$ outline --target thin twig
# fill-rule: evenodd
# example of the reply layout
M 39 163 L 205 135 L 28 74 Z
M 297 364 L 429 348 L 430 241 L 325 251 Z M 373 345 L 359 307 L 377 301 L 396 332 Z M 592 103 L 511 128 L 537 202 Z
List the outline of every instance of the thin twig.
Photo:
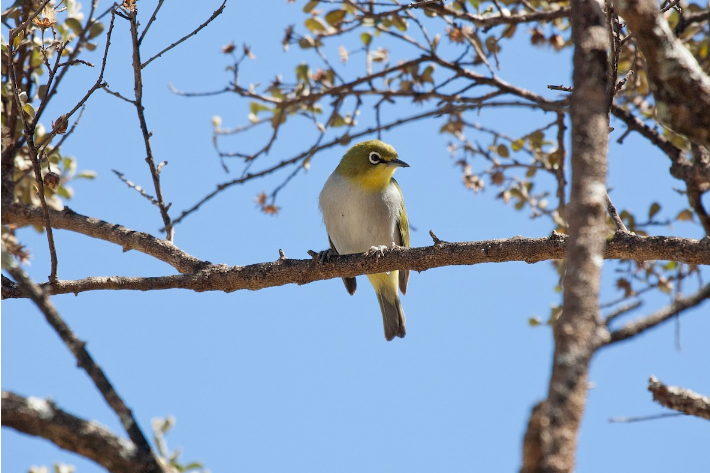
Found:
M 679 297 L 670 305 L 661 309 L 650 315 L 641 319 L 627 323 L 625 326 L 611 332 L 609 340 L 601 346 L 608 346 L 611 344 L 629 339 L 647 330 L 657 326 L 669 320 L 673 317 L 689 308 L 697 306 L 710 297 L 710 283 L 694 294 L 683 298 Z
M 194 30 L 176 42 L 170 45 L 148 60 L 144 63 L 140 65 L 141 70 L 149 64 L 154 60 L 162 56 L 166 52 L 172 49 L 180 44 L 192 36 L 196 35 L 196 34 L 210 23 L 218 16 L 222 13 L 226 5 L 226 0 L 224 0 L 220 7 L 215 11 L 213 13 L 209 19 Z M 136 39 L 139 46 L 142 39 L 142 36 L 140 40 Z M 157 8 L 156 11 L 157 14 Z
M 619 215 L 608 194 L 609 193 L 605 193 L 606 202 L 607 206 L 607 210 L 618 231 L 628 233 L 628 230 Z
M 141 195 L 147 199 L 153 204 L 157 206 L 160 204 L 156 201 L 153 197 L 146 193 L 144 189 L 140 186 L 136 185 L 124 177 L 124 174 L 112 168 L 112 172 L 114 172 L 122 182 L 123 182 L 129 187 L 137 191 Z
M 143 40 L 152 24 L 156 20 L 157 16 L 158 13 L 161 8 L 162 7 L 165 0 L 159 0 L 158 4 L 154 10 L 146 26 L 140 36 L 139 41 L 138 39 L 139 44 L 142 44 Z
M 138 28 L 137 11 L 133 11 L 130 15 L 131 36 L 132 40 L 135 100 L 134 104 L 138 115 L 139 123 L 143 138 L 146 154 L 145 160 L 149 167 L 154 186 L 157 204 L 163 221 L 167 240 L 173 241 L 174 237 L 174 228 L 167 210 L 169 206 L 165 204 L 162 193 L 160 182 L 159 172 L 155 164 L 150 139 L 153 134 L 149 132 L 144 111 L 145 109 L 142 102 L 143 93 L 142 70 L 140 58 L 140 45 L 138 39 Z

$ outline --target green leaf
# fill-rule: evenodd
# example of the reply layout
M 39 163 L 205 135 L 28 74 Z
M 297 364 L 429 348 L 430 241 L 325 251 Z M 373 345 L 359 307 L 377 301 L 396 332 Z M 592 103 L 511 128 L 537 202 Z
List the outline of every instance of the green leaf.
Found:
M 403 18 L 396 14 L 393 14 L 391 18 L 392 24 L 399 30 L 403 32 L 407 30 L 408 28 L 406 21 Z
M 305 21 L 305 25 L 310 31 L 314 33 L 325 32 L 327 28 L 320 18 L 310 18 Z
M 75 178 L 80 179 L 95 179 L 96 175 L 96 172 L 92 171 L 83 171 L 81 172 L 75 176 Z
M 429 65 L 420 76 L 420 80 L 423 82 L 428 82 L 433 84 L 434 82 L 432 75 L 434 71 L 434 67 L 433 65 Z
M 307 37 L 303 37 L 299 39 L 298 43 L 302 50 L 303 49 L 308 49 L 314 47 L 314 42 L 312 38 L 308 36 Z
M 659 203 L 655 202 L 650 206 L 648 216 L 650 221 L 659 211 L 660 211 L 661 207 Z
M 97 37 L 98 36 L 104 31 L 104 27 L 103 23 L 97 22 L 95 22 L 90 26 L 89 31 L 88 39 L 92 39 Z
M 13 40 L 13 48 L 17 48 L 20 44 L 24 38 L 24 32 L 22 31 L 18 33 Z
M 250 112 L 256 115 L 261 111 L 269 111 L 272 109 L 271 108 L 258 102 L 254 101 L 250 103 Z
M 499 146 L 498 144 L 497 151 L 496 149 L 498 155 L 503 158 L 508 158 L 510 155 L 508 148 L 504 144 L 500 144 Z
M 56 193 L 66 199 L 71 199 L 72 195 L 71 191 L 68 189 L 62 186 L 58 186 L 56 190 Z
M 334 26 L 342 22 L 346 15 L 346 10 L 333 10 L 325 15 L 325 20 L 329 25 Z
M 372 35 L 369 33 L 362 33 L 360 36 L 361 40 L 367 48 L 368 45 L 369 46 L 372 40 Z
M 296 78 L 304 82 L 308 82 L 308 75 L 309 69 L 308 64 L 304 63 L 301 63 L 300 65 L 296 67 Z
M 309 13 L 318 5 L 319 1 L 317 0 L 310 0 L 303 8 L 303 12 L 305 13 Z
M 532 327 L 538 326 L 542 324 L 542 322 L 540 318 L 536 316 L 532 316 L 534 317 L 529 317 L 528 322 L 528 324 Z
M 29 116 L 30 120 L 34 120 L 35 115 L 35 111 L 31 104 L 27 103 L 22 107 L 25 113 Z
M 68 19 L 64 22 L 66 26 L 68 26 L 77 36 L 81 34 L 83 27 L 78 19 L 74 18 L 66 18 Z
M 521 150 L 524 146 L 524 139 L 521 138 L 512 142 L 511 145 L 512 150 L 517 152 L 517 151 Z

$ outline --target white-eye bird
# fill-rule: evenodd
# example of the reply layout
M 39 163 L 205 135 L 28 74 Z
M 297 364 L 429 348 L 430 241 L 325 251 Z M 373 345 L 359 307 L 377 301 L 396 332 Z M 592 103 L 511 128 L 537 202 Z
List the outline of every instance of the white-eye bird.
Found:
M 401 161 L 393 147 L 379 140 L 370 140 L 356 144 L 348 150 L 326 182 L 320 194 L 319 203 L 330 242 L 331 254 L 379 253 L 394 244 L 408 248 L 410 242 L 408 221 L 402 193 L 393 175 L 397 167 L 410 167 L 407 163 Z M 367 275 L 378 297 L 383 319 L 385 338 L 389 341 L 396 337 L 405 337 L 405 315 L 400 302 L 398 287 L 405 295 L 409 277 L 409 270 Z M 343 278 L 347 290 L 352 296 L 356 290 L 356 278 Z

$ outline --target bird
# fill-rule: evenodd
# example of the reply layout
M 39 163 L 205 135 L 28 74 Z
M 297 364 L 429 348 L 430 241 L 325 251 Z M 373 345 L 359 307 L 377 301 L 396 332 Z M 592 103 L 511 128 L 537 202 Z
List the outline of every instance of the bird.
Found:
M 338 165 L 326 181 L 319 197 L 319 203 L 331 248 L 321 253 L 326 259 L 335 254 L 339 255 L 365 253 L 381 256 L 386 248 L 397 246 L 410 247 L 409 225 L 403 195 L 397 182 L 392 176 L 399 167 L 410 167 L 407 163 L 401 160 L 393 147 L 379 140 L 368 140 L 353 145 L 344 155 Z M 403 338 L 406 334 L 405 325 L 406 320 L 399 296 L 399 291 L 406 294 L 410 270 L 395 270 L 390 272 L 366 275 L 376 292 L 382 314 L 385 339 L 390 341 L 397 337 Z M 342 278 L 349 295 L 354 295 L 357 285 L 355 277 Z

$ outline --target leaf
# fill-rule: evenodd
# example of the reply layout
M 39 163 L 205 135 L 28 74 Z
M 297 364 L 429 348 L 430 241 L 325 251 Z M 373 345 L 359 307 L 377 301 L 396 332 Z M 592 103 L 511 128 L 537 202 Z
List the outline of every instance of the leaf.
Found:
M 25 113 L 29 116 L 30 120 L 34 120 L 35 115 L 35 111 L 31 104 L 27 103 L 22 107 Z
M 94 179 L 96 176 L 96 172 L 92 171 L 83 171 L 78 174 L 74 177 L 77 178 L 90 179 Z
M 310 31 L 314 33 L 325 32 L 327 28 L 320 18 L 310 18 L 305 21 L 305 25 Z
M 392 24 L 399 30 L 403 32 L 407 30 L 408 28 L 406 21 L 403 18 L 396 14 L 392 14 Z
M 530 317 L 529 316 L 528 323 L 531 327 L 535 327 L 538 326 L 542 324 L 542 322 L 540 318 L 536 316 L 532 316 L 534 317 Z
M 71 190 L 62 186 L 58 186 L 56 190 L 56 193 L 61 196 L 67 199 L 69 199 L 73 196 Z
M 319 1 L 317 0 L 310 0 L 303 8 L 303 12 L 305 13 L 309 13 L 318 5 Z
M 64 24 L 70 28 L 77 36 L 81 34 L 83 28 L 79 20 L 75 18 L 67 18 L 67 20 L 65 20 Z
M 308 75 L 309 69 L 308 64 L 304 63 L 301 63 L 300 65 L 296 67 L 296 75 L 297 79 L 301 80 L 304 82 L 308 82 Z
M 660 211 L 661 207 L 659 203 L 655 202 L 653 202 L 649 209 L 649 213 L 648 214 L 649 220 L 650 220 Z
M 335 26 L 342 22 L 345 17 L 347 13 L 345 10 L 340 9 L 338 10 L 334 10 L 326 14 L 324 18 L 327 23 L 332 26 Z
M 361 40 L 367 48 L 368 45 L 369 46 L 372 40 L 372 35 L 369 33 L 362 33 L 360 36 Z
M 24 38 L 24 32 L 22 31 L 20 31 L 15 37 L 13 40 L 13 48 L 17 48 L 21 43 Z
M 497 154 L 501 157 L 506 158 L 510 156 L 508 148 L 504 144 L 500 144 L 497 148 Z
M 513 151 L 518 151 L 522 149 L 524 145 L 524 139 L 519 139 L 517 140 L 516 140 L 511 143 L 511 147 Z
M 686 209 L 682 211 L 676 216 L 676 221 L 692 221 L 694 220 L 694 216 L 691 210 L 690 209 Z
M 434 67 L 433 65 L 429 65 L 420 76 L 420 80 L 423 82 L 428 82 L 433 84 L 434 82 L 432 75 L 434 71 Z
M 259 113 L 261 111 L 270 111 L 271 109 L 269 107 L 258 102 L 254 101 L 250 103 L 250 109 L 251 113 L 255 115 Z
M 89 28 L 89 32 L 88 39 L 92 39 L 97 37 L 104 31 L 104 27 L 103 23 L 98 22 L 94 22 Z

